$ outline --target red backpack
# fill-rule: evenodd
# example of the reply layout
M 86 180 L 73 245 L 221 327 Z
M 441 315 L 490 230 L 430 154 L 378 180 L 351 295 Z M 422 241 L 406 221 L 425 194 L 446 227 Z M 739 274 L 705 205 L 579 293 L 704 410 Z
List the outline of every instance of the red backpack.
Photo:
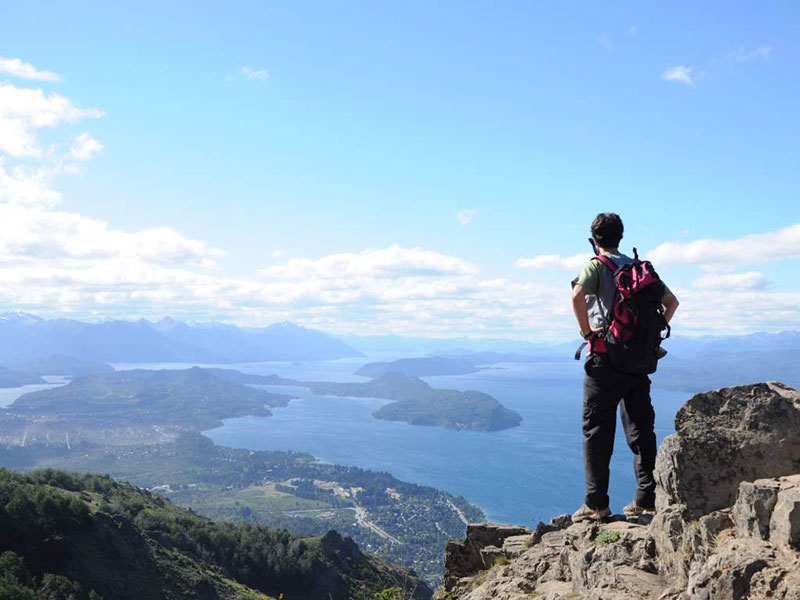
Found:
M 606 319 L 607 328 L 590 341 L 592 352 L 606 352 L 613 366 L 624 373 L 649 374 L 656 371 L 661 342 L 670 336 L 670 328 L 664 316 L 662 301 L 665 291 L 665 286 L 649 261 L 639 260 L 637 251 L 634 247 L 634 261 L 618 267 L 608 256 L 597 255 L 592 258 L 600 261 L 612 272 L 615 285 L 614 299 Z

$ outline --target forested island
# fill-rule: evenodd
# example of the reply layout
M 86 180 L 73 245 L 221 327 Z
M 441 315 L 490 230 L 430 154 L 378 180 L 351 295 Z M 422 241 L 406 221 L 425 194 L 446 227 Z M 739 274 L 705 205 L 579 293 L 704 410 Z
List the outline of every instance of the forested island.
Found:
M 418 377 L 407 376 L 397 373 L 391 373 L 363 383 L 316 383 L 308 384 L 311 390 L 318 394 L 340 396 L 371 397 L 394 401 L 373 413 L 376 418 L 397 421 L 404 421 L 414 425 L 431 425 L 454 429 L 469 429 L 479 431 L 494 431 L 517 426 L 523 421 L 519 414 L 505 407 L 490 395 L 481 392 L 435 389 Z

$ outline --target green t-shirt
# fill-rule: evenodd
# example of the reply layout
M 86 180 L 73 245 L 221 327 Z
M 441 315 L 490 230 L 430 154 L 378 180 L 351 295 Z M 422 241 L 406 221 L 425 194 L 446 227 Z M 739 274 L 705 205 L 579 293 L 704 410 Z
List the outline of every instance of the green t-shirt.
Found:
M 607 268 L 600 260 L 590 259 L 578 275 L 573 281 L 573 285 L 578 284 L 582 285 L 586 295 L 597 295 L 602 272 Z M 629 258 L 621 254 L 613 254 L 603 254 L 616 263 L 619 259 Z M 665 284 L 665 295 L 671 292 Z

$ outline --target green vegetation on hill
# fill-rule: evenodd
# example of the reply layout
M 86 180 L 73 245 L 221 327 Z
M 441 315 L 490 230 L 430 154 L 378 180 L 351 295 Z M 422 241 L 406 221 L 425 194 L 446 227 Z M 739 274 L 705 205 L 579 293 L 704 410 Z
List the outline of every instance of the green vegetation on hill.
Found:
M 226 381 L 249 385 L 303 385 L 296 380 L 284 378 L 277 375 L 261 375 L 246 373 L 231 369 L 203 367 L 204 371 Z
M 0 469 L 0 598 L 105 598 L 146 600 L 187 598 L 208 599 L 256 599 L 264 596 L 312 599 L 337 599 L 372 598 L 386 588 L 400 587 L 407 598 L 429 598 L 430 590 L 410 572 L 360 552 L 352 541 L 333 532 L 317 538 L 292 536 L 285 531 L 252 524 L 217 523 L 172 505 L 169 501 L 125 483 L 95 475 L 80 475 L 47 469 L 24 475 Z
M 152 437 L 150 429 L 153 425 L 176 428 L 183 431 L 200 430 L 220 424 L 223 418 L 246 415 L 270 415 L 269 407 L 284 406 L 291 400 L 290 396 L 271 393 L 238 383 L 222 380 L 206 370 L 196 367 L 191 369 L 154 371 L 144 370 L 121 371 L 77 378 L 64 386 L 23 395 L 8 408 L 8 412 L 23 417 L 34 414 L 58 416 L 58 429 L 71 432 L 73 444 L 83 440 L 95 442 L 121 443 L 134 437 Z M 36 439 L 37 426 L 33 426 L 28 439 Z M 119 436 L 114 436 L 114 430 L 125 429 Z
M 464 499 L 439 490 L 398 480 L 389 474 L 342 466 L 318 463 L 311 455 L 296 452 L 252 451 L 214 445 L 208 438 L 196 433 L 185 433 L 170 443 L 122 446 L 82 447 L 55 455 L 43 453 L 42 446 L 8 449 L 0 448 L 0 463 L 19 466 L 48 465 L 71 470 L 108 473 L 165 495 L 175 502 L 211 518 L 246 523 L 259 523 L 287 529 L 295 533 L 322 534 L 331 529 L 353 538 L 361 548 L 377 554 L 393 562 L 412 567 L 428 582 L 436 585 L 442 574 L 442 549 L 447 541 L 464 535 L 465 525 L 462 519 L 479 522 L 485 518 L 482 512 Z
M 388 420 L 403 421 L 416 425 L 433 425 L 453 429 L 468 429 L 480 431 L 494 431 L 518 426 L 522 419 L 519 414 L 501 405 L 495 398 L 482 392 L 435 389 L 419 378 L 395 373 L 389 373 L 365 383 L 317 383 L 309 384 L 313 393 L 340 396 L 370 397 L 395 400 L 374 413 L 374 417 Z

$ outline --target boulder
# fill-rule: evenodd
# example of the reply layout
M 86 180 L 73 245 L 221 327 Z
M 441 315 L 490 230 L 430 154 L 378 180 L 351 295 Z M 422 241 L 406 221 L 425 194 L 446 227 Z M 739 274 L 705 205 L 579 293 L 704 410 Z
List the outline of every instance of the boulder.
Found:
M 703 515 L 733 505 L 740 482 L 800 473 L 800 393 L 782 384 L 773 382 L 727 388 L 694 395 L 678 412 L 675 422 L 676 433 L 666 438 L 658 453 L 655 475 L 658 486 L 657 507 L 662 508 L 670 504 L 683 504 L 686 508 L 689 519 L 697 519 Z

